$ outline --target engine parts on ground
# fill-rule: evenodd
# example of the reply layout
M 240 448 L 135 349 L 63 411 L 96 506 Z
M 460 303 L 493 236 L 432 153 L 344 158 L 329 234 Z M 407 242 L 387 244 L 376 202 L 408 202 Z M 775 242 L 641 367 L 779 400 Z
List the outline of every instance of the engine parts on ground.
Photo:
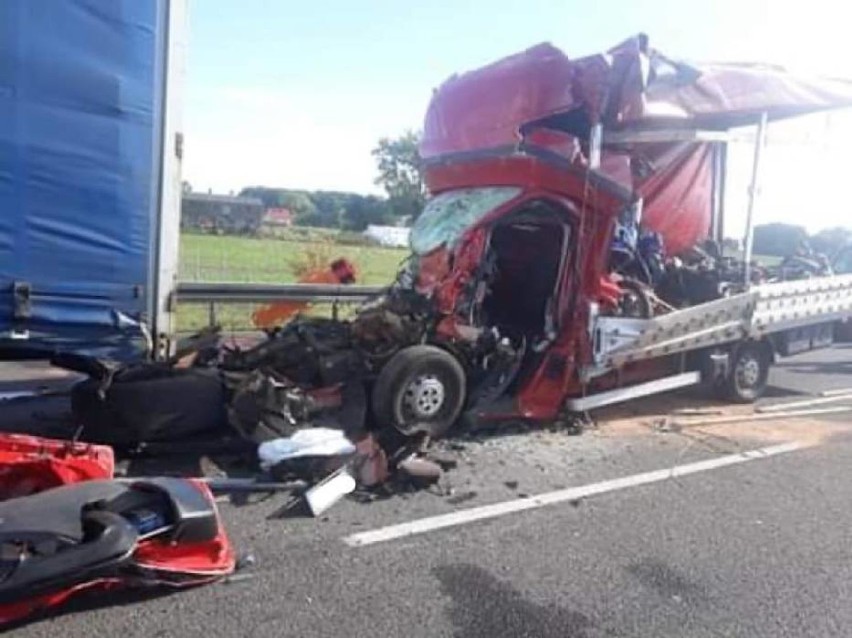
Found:
M 21 620 L 32 614 L 60 605 L 73 595 L 92 590 L 112 590 L 126 586 L 182 588 L 212 582 L 234 572 L 235 554 L 222 526 L 210 491 L 203 482 L 183 479 L 157 478 L 130 483 L 115 481 L 92 481 L 58 488 L 0 503 L 0 625 Z
M 246 373 L 261 369 L 271 370 L 297 384 L 309 387 L 319 387 L 341 382 L 360 372 L 360 363 L 352 342 L 350 324 L 346 322 L 319 318 L 298 318 L 272 334 L 264 341 L 248 350 L 232 349 L 225 351 L 220 368 L 227 372 Z M 341 358 L 342 353 L 349 356 Z
M 305 391 L 288 379 L 270 371 L 256 370 L 243 376 L 233 391 L 228 408 L 228 421 L 240 435 L 247 439 L 260 443 L 292 435 L 300 425 L 304 427 L 312 411 L 312 404 Z
M 107 446 L 56 440 L 24 435 L 2 433 L 0 437 L 0 500 L 25 496 L 63 485 L 98 479 L 112 479 L 114 471 L 114 451 Z
M 397 287 L 392 289 L 384 296 L 361 309 L 352 325 L 352 334 L 358 349 L 364 356 L 370 369 L 385 362 L 403 347 L 421 342 L 431 324 L 430 320 L 433 310 L 429 300 L 413 291 Z
M 259 444 L 271 440 L 288 437 L 301 429 L 313 427 L 329 427 L 341 430 L 351 438 L 357 438 L 364 431 L 367 407 L 366 391 L 362 382 L 358 379 L 351 383 L 310 389 L 298 386 L 290 380 L 273 371 L 261 369 L 240 376 L 240 380 L 234 389 L 228 407 L 228 419 L 233 428 L 244 438 Z

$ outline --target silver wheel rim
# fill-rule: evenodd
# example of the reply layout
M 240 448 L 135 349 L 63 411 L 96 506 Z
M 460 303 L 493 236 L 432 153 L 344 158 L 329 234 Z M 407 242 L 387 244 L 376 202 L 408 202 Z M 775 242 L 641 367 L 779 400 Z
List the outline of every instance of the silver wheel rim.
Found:
M 403 397 L 403 402 L 408 411 L 416 418 L 427 418 L 432 417 L 439 412 L 445 402 L 445 386 L 435 375 L 421 375 L 412 380 L 406 388 Z
M 737 377 L 742 387 L 750 388 L 755 386 L 759 383 L 761 368 L 760 363 L 754 355 L 741 358 L 737 366 Z

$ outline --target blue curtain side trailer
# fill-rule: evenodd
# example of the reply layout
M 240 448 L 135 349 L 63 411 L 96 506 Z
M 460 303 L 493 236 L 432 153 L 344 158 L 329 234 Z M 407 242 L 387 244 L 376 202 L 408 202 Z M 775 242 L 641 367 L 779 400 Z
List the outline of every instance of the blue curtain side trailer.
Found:
M 186 0 L 63 0 L 59 2 L 0 1 L 0 351 L 6 359 L 66 349 L 125 361 L 166 354 L 172 332 L 171 294 L 175 285 L 178 255 L 182 142 L 180 112 L 186 41 Z

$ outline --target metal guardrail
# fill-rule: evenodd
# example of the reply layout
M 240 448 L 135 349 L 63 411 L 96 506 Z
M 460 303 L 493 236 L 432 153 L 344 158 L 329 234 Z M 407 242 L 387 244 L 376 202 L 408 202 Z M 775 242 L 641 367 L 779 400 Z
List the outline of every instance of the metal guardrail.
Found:
M 312 284 L 261 284 L 221 282 L 201 283 L 179 282 L 171 297 L 170 303 L 173 309 L 179 304 L 204 304 L 208 306 L 208 322 L 210 326 L 218 324 L 217 305 L 224 304 L 240 304 L 267 303 L 281 301 L 299 301 L 309 303 L 334 303 L 333 316 L 337 316 L 337 305 L 343 303 L 358 303 L 382 293 L 386 287 L 380 286 Z
M 323 303 L 338 302 L 359 302 L 381 293 L 386 288 L 382 286 L 313 284 L 258 284 L 236 283 L 200 283 L 180 282 L 173 296 L 173 302 L 198 304 L 213 303 L 262 303 L 280 301 L 299 301 Z

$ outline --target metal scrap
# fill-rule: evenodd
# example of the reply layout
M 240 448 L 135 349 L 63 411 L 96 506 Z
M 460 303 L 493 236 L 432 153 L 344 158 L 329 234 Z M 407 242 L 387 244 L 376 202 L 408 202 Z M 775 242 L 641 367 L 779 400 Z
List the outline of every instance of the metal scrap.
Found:
M 440 480 L 442 473 L 441 467 L 438 464 L 426 459 L 415 456 L 411 456 L 401 461 L 397 466 L 397 469 L 408 482 L 417 487 L 427 487 L 436 483 Z

